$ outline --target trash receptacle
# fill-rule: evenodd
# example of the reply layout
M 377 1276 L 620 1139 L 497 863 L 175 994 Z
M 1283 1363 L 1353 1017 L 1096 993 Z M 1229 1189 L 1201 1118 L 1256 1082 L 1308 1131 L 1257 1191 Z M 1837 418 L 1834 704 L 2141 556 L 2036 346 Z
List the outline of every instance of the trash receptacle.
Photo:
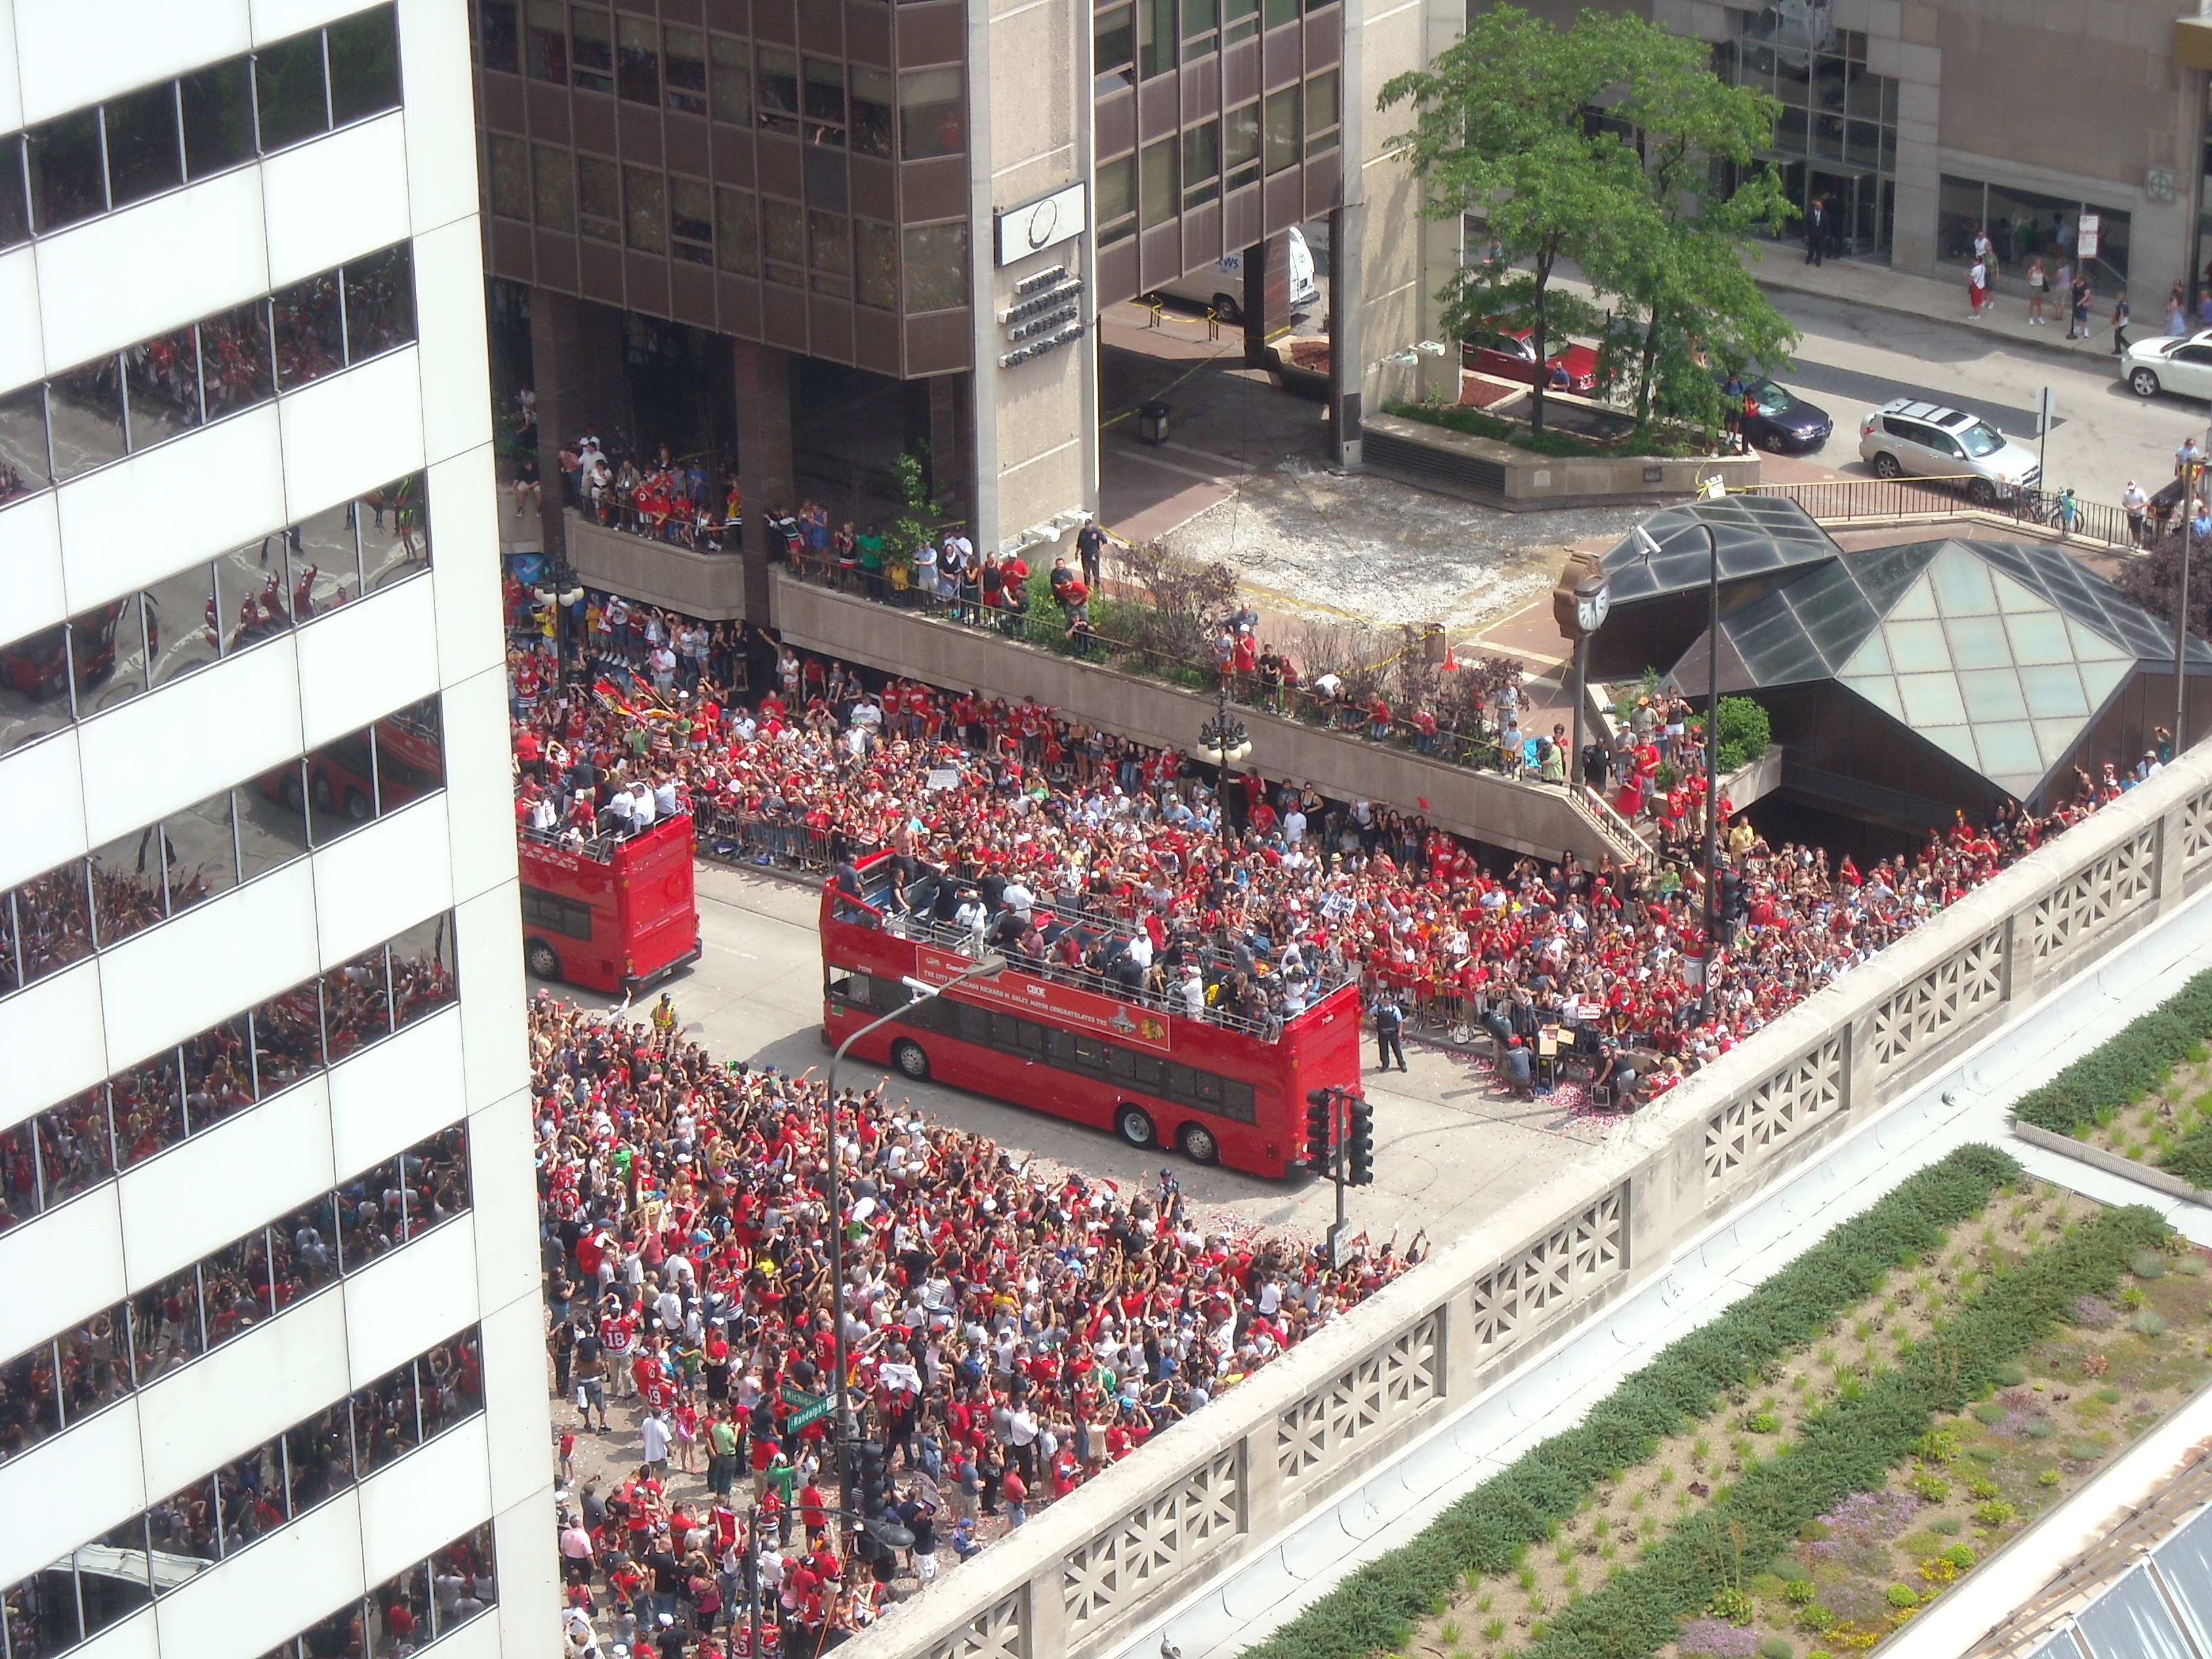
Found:
M 1164 444 L 1168 439 L 1170 405 L 1164 402 L 1155 400 L 1140 405 L 1137 412 L 1137 435 L 1140 441 L 1155 446 Z

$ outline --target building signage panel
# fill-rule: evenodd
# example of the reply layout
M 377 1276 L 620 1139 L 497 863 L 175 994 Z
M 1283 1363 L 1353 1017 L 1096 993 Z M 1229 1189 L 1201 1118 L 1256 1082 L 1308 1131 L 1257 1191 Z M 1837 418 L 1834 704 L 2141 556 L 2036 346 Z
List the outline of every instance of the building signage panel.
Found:
M 1080 181 L 1024 206 L 1000 210 L 997 216 L 997 264 L 1004 266 L 1073 239 L 1087 229 L 1087 198 L 1085 183 Z

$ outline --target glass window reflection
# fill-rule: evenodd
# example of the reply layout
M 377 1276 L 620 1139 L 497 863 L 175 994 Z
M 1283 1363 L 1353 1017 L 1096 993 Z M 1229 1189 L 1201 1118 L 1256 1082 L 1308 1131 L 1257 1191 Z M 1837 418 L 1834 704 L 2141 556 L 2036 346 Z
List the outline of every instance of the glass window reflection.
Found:
M 337 370 L 345 363 L 343 323 L 338 273 L 325 272 L 276 292 L 271 299 L 278 388 L 288 392 Z
M 126 451 L 125 416 L 118 357 L 107 357 L 49 378 L 50 442 L 58 481 L 63 481 L 120 459 Z
M 128 348 L 124 354 L 131 449 L 144 449 L 198 427 L 203 422 L 196 330 L 190 326 Z
M 183 162 L 176 83 L 167 82 L 110 100 L 102 110 L 111 205 L 118 208 L 174 187 L 182 183 Z
M 261 49 L 254 56 L 254 83 L 260 149 L 264 153 L 289 146 L 329 129 L 330 122 L 320 32 L 308 33 Z

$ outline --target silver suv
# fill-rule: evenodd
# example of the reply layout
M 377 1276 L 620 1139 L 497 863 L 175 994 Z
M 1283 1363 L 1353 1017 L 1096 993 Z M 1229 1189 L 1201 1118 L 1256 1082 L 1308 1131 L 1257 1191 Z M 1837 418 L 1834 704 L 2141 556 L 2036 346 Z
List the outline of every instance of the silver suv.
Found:
M 1880 477 L 1910 476 L 1962 480 L 1966 494 L 1977 505 L 1986 506 L 2039 486 L 2041 471 L 2033 452 L 2008 440 L 1990 423 L 1972 415 L 1926 403 L 1899 398 L 1869 413 L 1862 421 L 1860 453 Z

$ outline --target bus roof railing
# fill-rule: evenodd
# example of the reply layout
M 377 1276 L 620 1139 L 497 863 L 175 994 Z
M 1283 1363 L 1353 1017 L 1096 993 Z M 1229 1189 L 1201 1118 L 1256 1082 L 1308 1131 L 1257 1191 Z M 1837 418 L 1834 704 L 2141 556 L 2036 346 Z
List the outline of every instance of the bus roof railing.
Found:
M 1297 1015 L 1255 1017 L 1224 1010 L 1209 1002 L 1194 1016 L 1179 995 L 1136 991 L 1117 978 L 1088 968 L 1050 961 L 1042 963 L 1007 951 L 1009 963 L 1015 969 L 1127 1004 L 1182 1018 L 1194 1018 L 1271 1042 L 1354 981 L 1349 974 L 1308 974 L 1307 1005 Z M 892 936 L 929 944 L 972 959 L 980 959 L 983 949 L 975 931 L 922 915 L 895 914 L 866 897 L 838 891 L 835 903 L 867 913 L 875 926 Z M 1134 931 L 1124 919 L 1102 917 L 1085 906 L 1039 903 L 1035 914 L 1114 939 L 1127 939 Z M 1212 945 L 1199 946 L 1200 968 L 1211 986 L 1235 965 L 1227 953 Z M 1278 975 L 1271 966 L 1253 982 L 1264 988 Z M 824 884 L 826 896 L 835 884 Z
M 518 824 L 518 838 L 526 843 L 581 855 L 601 864 L 610 863 L 617 852 L 666 825 L 684 820 L 690 815 L 680 810 L 676 814 L 657 819 L 644 830 L 623 834 L 611 832 L 586 836 L 574 830 L 539 830 L 525 824 Z

